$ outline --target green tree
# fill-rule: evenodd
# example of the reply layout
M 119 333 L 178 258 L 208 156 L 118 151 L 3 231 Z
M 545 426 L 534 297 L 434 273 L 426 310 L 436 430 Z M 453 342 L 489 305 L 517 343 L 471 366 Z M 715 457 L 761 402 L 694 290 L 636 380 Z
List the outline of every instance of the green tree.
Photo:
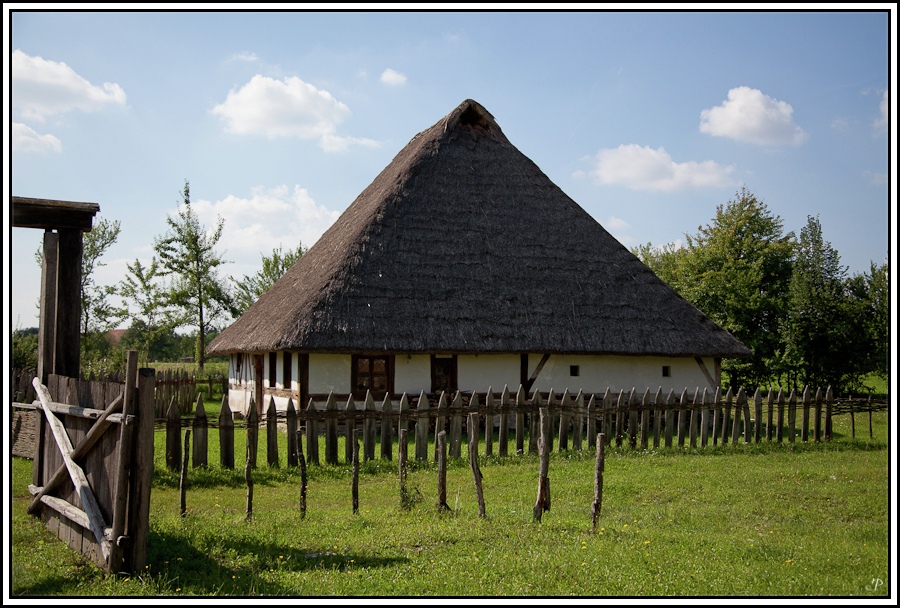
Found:
M 171 277 L 169 302 L 183 311 L 186 321 L 197 328 L 196 356 L 199 370 L 203 371 L 207 335 L 217 322 L 237 313 L 231 295 L 224 280 L 219 277 L 218 268 L 226 262 L 215 249 L 222 234 L 224 220 L 220 217 L 213 229 L 209 231 L 200 223 L 197 214 L 191 206 L 189 184 L 186 179 L 182 195 L 182 203 L 175 218 L 167 217 L 169 229 L 165 235 L 154 239 L 154 249 L 159 260 L 160 274 Z
M 283 252 L 281 244 L 272 251 L 272 255 L 268 257 L 262 254 L 262 269 L 252 276 L 244 275 L 242 280 L 236 282 L 235 293 L 235 306 L 239 313 L 243 313 L 247 309 L 281 277 L 306 251 L 300 243 L 296 249 Z
M 723 362 L 723 371 L 732 386 L 763 386 L 774 381 L 783 370 L 784 344 L 779 330 L 786 312 L 785 295 L 791 278 L 794 234 L 784 232 L 782 219 L 771 213 L 765 204 L 744 186 L 727 204 L 717 206 L 716 214 L 711 223 L 700 227 L 696 235 L 685 235 L 686 245 L 680 249 L 672 245 L 662 250 L 654 250 L 647 245 L 634 251 L 654 272 L 716 323 L 730 332 L 754 352 L 747 359 L 728 359 Z
M 862 357 L 861 367 L 864 374 L 873 373 L 883 379 L 887 379 L 890 359 L 889 312 L 890 299 L 889 286 L 889 271 L 887 262 L 880 266 L 871 261 L 869 272 L 855 275 L 848 280 L 847 292 L 852 306 L 850 313 L 852 317 L 860 320 L 861 333 L 865 342 L 865 351 Z
M 844 295 L 848 269 L 841 265 L 839 253 L 823 237 L 819 217 L 808 216 L 807 225 L 801 230 L 788 295 L 789 309 L 783 324 L 783 330 L 786 342 L 786 359 L 800 383 L 812 386 L 831 386 L 836 390 L 842 389 L 845 381 L 853 373 L 859 349 L 858 320 L 852 318 L 852 302 Z
M 127 264 L 128 273 L 120 285 L 119 290 L 121 297 L 125 300 L 129 315 L 132 319 L 131 327 L 135 332 L 126 332 L 128 339 L 126 343 L 129 347 L 136 347 L 144 364 L 148 363 L 154 353 L 154 347 L 160 343 L 161 339 L 183 323 L 184 319 L 178 315 L 179 311 L 170 304 L 169 298 L 163 286 L 159 283 L 160 269 L 155 256 L 148 266 L 144 266 L 137 258 L 133 264 Z

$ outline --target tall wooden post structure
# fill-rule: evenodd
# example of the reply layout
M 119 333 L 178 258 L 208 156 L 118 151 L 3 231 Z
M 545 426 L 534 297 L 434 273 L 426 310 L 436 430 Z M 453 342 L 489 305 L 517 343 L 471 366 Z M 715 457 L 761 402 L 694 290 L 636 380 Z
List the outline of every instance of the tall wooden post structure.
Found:
M 91 231 L 93 218 L 99 211 L 99 205 L 95 203 L 41 199 L 12 196 L 13 227 L 44 229 L 40 310 L 37 377 L 46 384 L 50 373 L 76 378 L 80 375 L 81 270 L 83 233 Z

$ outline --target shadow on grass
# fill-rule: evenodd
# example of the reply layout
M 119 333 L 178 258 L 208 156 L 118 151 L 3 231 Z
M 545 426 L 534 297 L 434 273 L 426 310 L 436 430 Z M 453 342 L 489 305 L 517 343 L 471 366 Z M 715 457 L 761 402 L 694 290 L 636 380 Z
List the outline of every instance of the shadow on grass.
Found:
M 270 572 L 278 573 L 272 579 L 284 579 L 286 574 L 318 570 L 343 572 L 351 569 L 391 567 L 409 560 L 405 558 L 372 557 L 360 554 L 342 553 L 326 549 L 299 548 L 235 537 L 223 539 L 216 549 L 226 560 L 233 556 L 241 556 L 242 566 L 228 567 L 212 557 L 203 553 L 182 538 L 151 531 L 149 556 L 150 566 L 144 575 L 158 579 L 163 585 L 180 594 L 215 595 L 273 595 L 277 596 L 296 595 L 301 591 L 270 579 L 264 575 Z

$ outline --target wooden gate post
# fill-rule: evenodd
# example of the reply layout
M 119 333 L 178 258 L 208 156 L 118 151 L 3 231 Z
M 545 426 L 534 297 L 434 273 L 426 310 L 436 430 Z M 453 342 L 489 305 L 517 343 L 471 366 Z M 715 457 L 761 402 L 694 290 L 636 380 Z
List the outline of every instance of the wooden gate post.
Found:
M 142 572 L 147 564 L 149 529 L 150 496 L 154 466 L 155 369 L 142 367 L 138 372 L 138 389 L 137 426 L 133 440 L 134 447 L 132 461 L 132 479 L 128 526 L 131 536 L 132 551 L 129 571 L 133 573 Z

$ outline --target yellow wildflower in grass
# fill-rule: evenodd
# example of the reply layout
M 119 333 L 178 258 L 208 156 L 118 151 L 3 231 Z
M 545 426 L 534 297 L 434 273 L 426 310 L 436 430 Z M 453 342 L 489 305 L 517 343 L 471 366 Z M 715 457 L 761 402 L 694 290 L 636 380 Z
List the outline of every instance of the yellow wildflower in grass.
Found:
M 648 540 L 644 541 L 645 546 L 646 545 L 648 545 L 651 543 L 649 542 L 651 541 Z

